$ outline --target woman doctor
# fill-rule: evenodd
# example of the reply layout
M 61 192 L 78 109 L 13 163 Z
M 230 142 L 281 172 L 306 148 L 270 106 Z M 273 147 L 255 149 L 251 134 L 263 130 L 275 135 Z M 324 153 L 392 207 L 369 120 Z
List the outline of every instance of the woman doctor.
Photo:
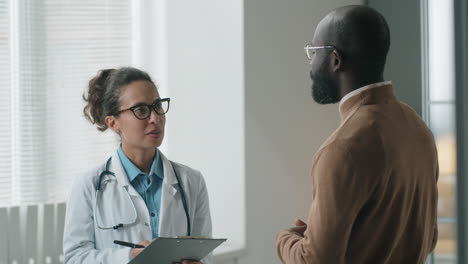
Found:
M 168 160 L 158 148 L 163 141 L 166 116 L 169 106 L 170 98 L 160 98 L 157 88 L 147 73 L 137 69 L 127 68 L 103 70 L 90 80 L 87 95 L 83 97 L 87 104 L 84 109 L 85 117 L 101 131 L 110 128 L 120 136 L 121 144 L 115 153 L 98 167 L 75 179 L 67 205 L 63 244 L 65 263 L 127 263 L 144 249 L 125 247 L 114 244 L 114 239 L 147 246 L 156 237 L 194 236 L 211 237 L 211 221 L 208 197 L 204 180 L 200 172 L 186 166 Z M 208 263 L 206 258 L 201 262 L 182 259 L 180 263 Z

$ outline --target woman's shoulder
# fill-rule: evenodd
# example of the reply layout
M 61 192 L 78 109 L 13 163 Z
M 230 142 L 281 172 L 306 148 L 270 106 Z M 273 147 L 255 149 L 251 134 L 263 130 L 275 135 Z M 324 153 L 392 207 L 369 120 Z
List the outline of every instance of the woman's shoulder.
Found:
M 205 181 L 203 176 L 201 172 L 198 170 L 190 167 L 190 166 L 180 163 L 172 161 L 170 161 L 174 170 L 181 179 L 181 181 L 192 186 L 198 186 L 201 188 L 205 185 Z
M 94 166 L 90 168 L 86 168 L 76 175 L 73 181 L 75 186 L 78 185 L 83 186 L 94 187 L 96 182 L 100 175 L 105 169 L 106 165 L 106 161 L 102 163 Z
M 206 185 L 205 180 L 200 171 L 184 164 L 171 161 L 172 166 L 174 170 L 177 174 L 182 183 L 183 186 L 188 186 L 186 191 L 193 194 L 198 194 L 206 192 Z
M 200 171 L 192 168 L 187 165 L 173 161 L 171 159 L 170 163 L 172 164 L 174 171 L 175 169 L 177 173 L 182 175 L 192 177 L 196 177 L 201 178 L 202 176 Z

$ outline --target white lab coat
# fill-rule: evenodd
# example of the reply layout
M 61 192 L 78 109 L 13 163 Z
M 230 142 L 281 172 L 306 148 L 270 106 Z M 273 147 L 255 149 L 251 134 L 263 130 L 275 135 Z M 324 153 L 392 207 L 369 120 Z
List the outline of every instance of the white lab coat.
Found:
M 96 184 L 99 176 L 105 169 L 106 163 L 80 177 L 76 178 L 72 187 L 67 205 L 63 243 L 65 264 L 81 264 L 88 263 L 113 264 L 128 263 L 130 259 L 130 248 L 119 246 L 113 243 L 114 239 L 136 243 L 146 240 L 152 241 L 152 234 L 149 213 L 144 201 L 130 183 L 116 151 L 112 158 L 109 171 L 114 172 L 116 176 L 108 175 L 103 177 L 101 187 L 102 194 L 99 199 L 97 218 L 94 214 L 96 196 Z M 201 173 L 184 165 L 174 163 L 186 197 L 192 228 L 192 236 L 211 237 L 212 228 L 207 189 Z M 164 237 L 187 236 L 187 220 L 181 197 L 177 179 L 170 161 L 161 153 L 162 162 L 164 170 L 164 177 L 162 188 L 159 231 L 159 236 Z M 102 228 L 120 223 L 132 223 L 135 217 L 133 205 L 129 201 L 126 188 L 136 209 L 137 213 L 136 222 L 118 229 L 103 230 L 97 227 L 96 220 Z M 201 261 L 208 264 L 210 256 Z

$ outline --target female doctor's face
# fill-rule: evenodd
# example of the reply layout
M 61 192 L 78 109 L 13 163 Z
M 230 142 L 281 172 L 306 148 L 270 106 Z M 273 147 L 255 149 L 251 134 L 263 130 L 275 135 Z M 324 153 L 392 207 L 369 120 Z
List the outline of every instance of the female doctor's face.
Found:
M 138 149 L 152 151 L 161 145 L 164 135 L 165 121 L 165 115 L 159 115 L 152 109 L 151 114 L 147 119 L 139 120 L 130 109 L 120 113 L 118 117 L 112 117 L 109 123 L 111 128 L 120 135 L 123 147 L 129 149 Z M 120 94 L 120 110 L 126 109 L 139 104 L 146 104 L 151 105 L 156 99 L 160 98 L 157 89 L 151 82 L 142 80 L 132 82 L 128 85 L 122 88 Z

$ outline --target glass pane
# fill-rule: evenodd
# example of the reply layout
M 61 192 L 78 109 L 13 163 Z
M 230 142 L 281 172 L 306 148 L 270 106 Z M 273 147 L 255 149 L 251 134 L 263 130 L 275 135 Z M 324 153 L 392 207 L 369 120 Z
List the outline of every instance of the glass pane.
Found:
M 454 180 L 455 177 L 451 175 L 440 175 L 438 186 L 439 197 L 438 200 L 438 217 L 445 218 L 454 219 L 456 210 L 455 205 L 456 207 L 456 199 L 455 195 L 456 187 Z
M 454 223 L 439 223 L 439 235 L 438 242 L 435 249 L 434 253 L 434 257 L 435 263 L 440 264 L 456 264 L 456 231 Z
M 439 238 L 435 249 L 434 264 L 456 263 L 456 222 L 455 218 L 456 214 L 456 154 L 455 127 L 455 106 L 452 104 L 433 104 L 429 106 L 430 108 L 430 126 L 434 134 L 438 150 L 439 166 L 439 174 L 438 189 L 439 193 L 438 206 L 439 228 Z
M 438 151 L 439 163 L 439 183 L 438 181 L 439 192 L 438 213 L 439 217 L 445 217 L 454 218 L 456 207 L 455 201 L 456 177 L 456 155 L 455 130 L 455 114 L 454 105 L 449 104 L 435 105 L 430 105 L 430 125 L 435 137 Z
M 456 164 L 456 155 L 455 132 L 455 106 L 451 104 L 436 104 L 434 105 L 430 105 L 430 127 L 434 134 L 436 141 L 438 151 L 439 161 L 440 179 L 448 183 L 455 184 Z M 443 180 L 442 177 L 446 177 Z
M 454 100 L 454 95 L 455 91 L 454 84 L 454 48 L 453 5 L 453 1 L 428 0 L 429 18 L 429 85 L 430 89 L 429 96 L 431 101 L 441 101 Z

